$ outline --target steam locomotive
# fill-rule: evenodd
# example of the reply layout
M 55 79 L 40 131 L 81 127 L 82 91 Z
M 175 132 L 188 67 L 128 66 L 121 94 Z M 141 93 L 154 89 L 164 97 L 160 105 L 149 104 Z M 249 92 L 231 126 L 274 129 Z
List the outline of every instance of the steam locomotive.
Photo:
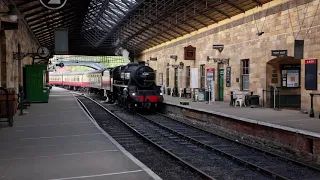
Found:
M 87 72 L 67 73 L 57 74 L 59 73 L 50 73 L 49 78 L 49 84 L 76 90 L 82 90 L 100 93 L 107 97 L 107 101 L 116 103 L 131 110 L 135 110 L 137 108 L 156 110 L 159 105 L 164 101 L 160 86 L 156 86 L 155 79 L 156 75 L 154 70 L 150 67 L 145 65 L 145 62 L 140 62 L 138 63 L 130 63 L 112 68 Z

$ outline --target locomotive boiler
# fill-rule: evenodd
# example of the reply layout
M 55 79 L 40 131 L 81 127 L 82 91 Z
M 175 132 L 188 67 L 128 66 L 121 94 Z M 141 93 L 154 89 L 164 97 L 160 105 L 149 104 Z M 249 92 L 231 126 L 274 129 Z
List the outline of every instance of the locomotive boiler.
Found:
M 113 75 L 113 96 L 119 104 L 125 106 L 129 109 L 139 108 L 156 109 L 159 104 L 163 102 L 163 97 L 159 86 L 156 85 L 155 80 L 155 72 L 150 66 L 146 66 L 144 62 L 140 62 L 138 63 L 130 63 L 124 66 L 119 66 L 113 69 L 112 73 Z

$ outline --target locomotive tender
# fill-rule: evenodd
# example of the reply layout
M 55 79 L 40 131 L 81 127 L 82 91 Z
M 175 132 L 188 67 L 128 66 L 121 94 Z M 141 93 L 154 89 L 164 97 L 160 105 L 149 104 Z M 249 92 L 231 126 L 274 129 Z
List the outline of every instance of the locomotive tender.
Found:
M 155 84 L 155 72 L 150 66 L 146 66 L 144 62 L 140 62 L 138 63 L 130 63 L 112 68 L 109 68 L 101 70 L 97 70 L 86 72 L 58 73 L 50 73 L 49 78 L 49 84 L 57 86 L 61 86 L 69 89 L 86 91 L 99 93 L 107 97 L 107 101 L 115 102 L 131 110 L 138 108 L 156 109 L 159 104 L 163 102 L 163 96 L 160 87 Z

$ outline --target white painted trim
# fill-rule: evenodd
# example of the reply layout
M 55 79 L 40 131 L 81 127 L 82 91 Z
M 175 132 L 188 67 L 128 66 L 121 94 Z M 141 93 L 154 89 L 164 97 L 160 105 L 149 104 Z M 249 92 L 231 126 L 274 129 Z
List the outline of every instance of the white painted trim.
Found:
M 14 126 L 17 128 L 24 128 L 33 127 L 37 127 L 52 126 L 57 126 L 68 125 L 83 124 L 87 124 L 91 122 L 72 122 L 70 123 L 65 123 L 51 124 L 36 125 L 32 125 L 18 126 Z
M 23 160 L 27 159 L 42 158 L 47 158 L 61 156 L 71 156 L 76 155 L 91 154 L 97 153 L 112 152 L 119 152 L 119 150 L 104 150 L 102 151 L 94 151 L 82 152 L 76 153 L 60 154 L 56 155 L 44 156 L 40 156 L 28 157 L 14 158 L 0 159 L 0 161 L 15 160 Z
M 50 147 L 63 146 L 63 144 L 47 144 L 49 145 L 44 145 L 28 146 L 16 146 L 11 148 L 17 148 L 17 149 L 21 148 L 25 149 L 23 148 L 27 148 L 42 147 Z M 106 142 L 104 141 L 99 140 L 97 141 L 86 141 L 88 142 L 84 141 L 73 143 L 69 143 L 68 145 L 83 144 L 88 144 L 98 142 Z
M 130 153 L 123 148 L 120 144 L 107 133 L 96 123 L 94 119 L 93 119 L 87 114 L 74 95 L 74 93 L 72 93 L 73 96 L 75 100 L 78 104 L 79 106 L 83 111 L 83 112 L 100 131 L 101 132 L 116 145 L 123 154 L 124 154 L 135 163 L 139 166 L 154 179 L 157 180 L 163 180 L 149 168 L 136 158 Z
M 73 135 L 59 136 L 44 137 L 29 138 L 22 138 L 19 140 L 29 140 L 42 139 L 46 139 L 57 138 L 72 137 L 83 136 L 94 135 L 98 135 L 103 133 L 92 133 L 90 134 L 85 134 Z
M 195 108 L 188 107 L 177 104 L 170 102 L 163 102 L 166 104 L 179 107 L 180 108 L 198 111 L 201 112 L 209 113 L 210 114 L 217 115 L 245 122 L 254 124 L 261 125 L 277 129 L 279 129 L 283 130 L 300 134 L 314 137 L 319 138 L 320 138 L 320 134 L 318 133 L 308 131 L 284 126 L 268 123 L 256 120 L 240 117 L 223 113 L 215 111 Z
M 137 170 L 133 171 L 128 171 L 120 172 L 112 173 L 102 174 L 92 175 L 86 176 L 70 177 L 66 178 L 50 179 L 51 180 L 63 180 L 78 179 L 82 179 L 89 178 L 98 177 L 109 176 L 116 175 L 125 174 L 132 173 L 143 172 L 143 170 Z

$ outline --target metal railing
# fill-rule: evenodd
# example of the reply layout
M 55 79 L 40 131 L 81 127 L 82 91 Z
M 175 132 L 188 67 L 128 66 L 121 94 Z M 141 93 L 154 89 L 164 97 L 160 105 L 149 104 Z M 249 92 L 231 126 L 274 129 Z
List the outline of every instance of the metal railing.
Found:
M 263 107 L 265 107 L 265 100 L 267 100 L 267 96 L 269 92 L 270 93 L 269 102 L 271 102 L 272 99 L 273 101 L 273 109 L 276 110 L 280 110 L 280 90 L 276 89 L 278 88 L 274 86 L 272 86 L 273 90 L 265 90 L 261 91 L 263 92 L 262 99 L 263 97 L 262 104 L 263 102 Z M 270 109 L 272 107 L 270 103 Z M 278 97 L 278 101 L 277 99 L 276 97 Z M 266 99 L 265 97 L 266 95 Z

